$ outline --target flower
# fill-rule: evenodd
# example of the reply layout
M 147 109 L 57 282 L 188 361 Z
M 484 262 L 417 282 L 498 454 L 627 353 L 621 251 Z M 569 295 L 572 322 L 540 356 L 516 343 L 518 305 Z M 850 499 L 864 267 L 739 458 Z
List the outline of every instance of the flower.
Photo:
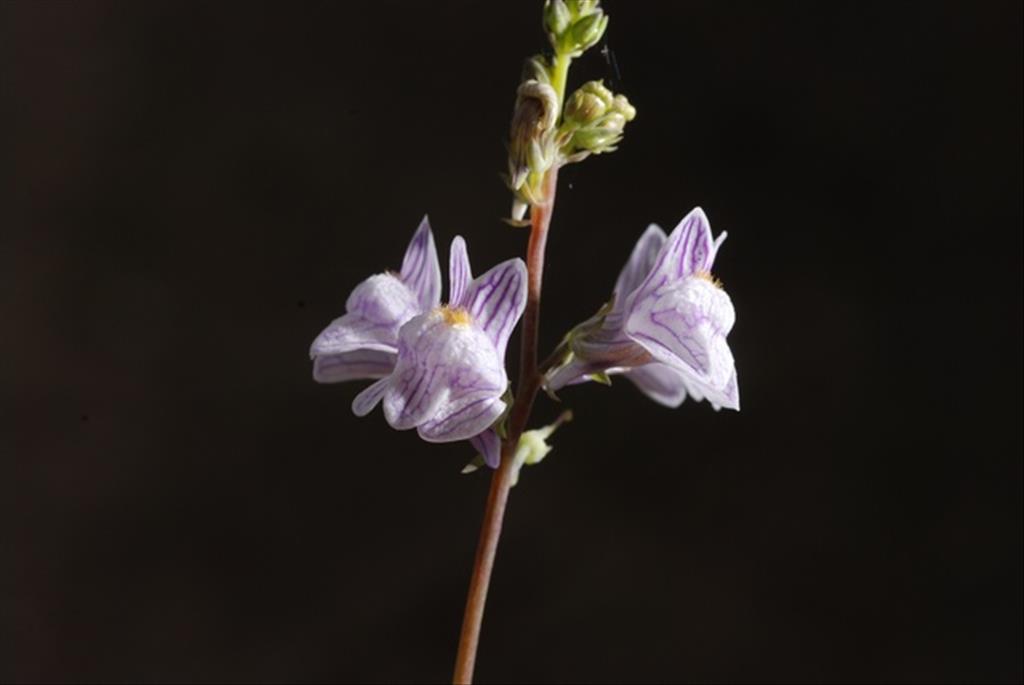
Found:
M 695 400 L 707 399 L 716 410 L 722 407 L 739 410 L 739 396 L 734 360 L 725 338 L 736 320 L 731 299 L 711 275 L 712 263 L 727 233 L 723 233 L 714 241 L 708 220 L 700 208 L 693 209 L 667 237 L 659 227 L 652 224 L 640 238 L 618 278 L 611 303 L 571 331 L 563 344 L 566 351 L 562 363 L 546 374 L 545 387 L 552 392 L 571 384 L 606 379 L 609 374 L 626 374 L 649 398 L 667 406 L 678 407 L 689 393 Z
M 346 314 L 332 321 L 315 339 L 310 350 L 310 356 L 314 363 L 313 376 L 317 382 L 330 383 L 361 379 L 376 379 L 386 376 L 393 370 L 398 350 L 398 335 L 400 327 L 415 316 L 434 307 L 439 303 L 441 290 L 441 274 L 435 245 L 428 219 L 425 215 L 407 248 L 399 273 L 389 272 L 374 275 L 360 283 L 351 293 L 346 303 Z
M 399 330 L 397 360 L 393 371 L 364 390 L 353 401 L 353 410 L 359 417 L 368 414 L 382 401 L 386 421 L 397 430 L 416 429 L 421 438 L 430 442 L 449 442 L 470 440 L 492 467 L 497 465 L 500 442 L 491 427 L 505 412 L 508 403 L 503 399 L 509 384 L 503 360 L 508 340 L 525 307 L 527 274 L 524 262 L 518 258 L 503 262 L 473 280 L 464 239 L 457 237 L 452 242 L 450 257 L 449 303 L 412 316 Z

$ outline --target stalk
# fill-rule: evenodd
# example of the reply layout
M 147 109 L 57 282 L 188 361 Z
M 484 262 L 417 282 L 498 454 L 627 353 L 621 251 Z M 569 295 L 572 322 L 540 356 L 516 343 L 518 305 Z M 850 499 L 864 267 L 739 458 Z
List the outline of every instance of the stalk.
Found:
M 545 203 L 531 207 L 531 229 L 526 258 L 528 273 L 528 293 L 522 328 L 519 377 L 516 396 L 509 416 L 507 437 L 502 446 L 501 463 L 493 475 L 486 505 L 468 593 L 453 679 L 456 685 L 469 685 L 472 681 L 485 604 L 514 472 L 514 455 L 521 436 L 527 425 L 542 378 L 537 366 L 538 328 L 546 242 L 554 205 L 558 167 L 556 163 L 547 173 L 544 180 Z

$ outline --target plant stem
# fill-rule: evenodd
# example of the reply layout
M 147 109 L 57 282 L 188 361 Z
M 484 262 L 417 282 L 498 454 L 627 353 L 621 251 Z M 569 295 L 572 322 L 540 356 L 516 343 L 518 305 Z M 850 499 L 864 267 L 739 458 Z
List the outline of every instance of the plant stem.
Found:
M 551 84 L 557 94 L 559 106 L 559 123 L 561 119 L 562 106 L 565 100 L 565 91 L 567 83 L 568 72 L 572 59 L 568 54 L 561 52 L 557 52 L 554 57 L 551 73 Z
M 558 169 L 556 164 L 548 172 L 544 180 L 545 204 L 531 207 L 531 232 L 527 249 L 528 293 L 523 319 L 519 377 L 515 400 L 509 416 L 507 438 L 502 447 L 501 463 L 493 475 L 486 505 L 468 593 L 453 680 L 457 685 L 470 684 L 472 680 L 486 598 L 494 563 L 505 511 L 514 473 L 514 454 L 529 419 L 533 403 L 542 381 L 537 366 L 538 327 L 546 239 L 554 204 Z

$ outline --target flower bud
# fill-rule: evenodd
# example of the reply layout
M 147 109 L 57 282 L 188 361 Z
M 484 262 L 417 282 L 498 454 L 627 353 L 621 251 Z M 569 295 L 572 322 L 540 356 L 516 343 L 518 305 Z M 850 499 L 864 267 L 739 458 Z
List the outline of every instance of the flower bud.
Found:
M 564 140 L 568 140 L 568 148 L 563 143 L 563 154 L 568 161 L 579 161 L 591 153 L 599 153 L 611 151 L 620 140 L 626 124 L 636 116 L 636 110 L 623 95 L 615 95 L 600 81 L 591 81 L 580 87 L 570 98 L 565 109 L 565 122 L 561 130 Z
M 573 24 L 571 34 L 575 53 L 581 53 L 596 44 L 602 37 L 607 27 L 608 17 L 604 15 L 602 10 L 598 9 Z
M 593 122 L 605 114 L 606 110 L 605 102 L 596 95 L 584 91 L 580 89 L 573 93 L 566 105 L 564 113 L 565 120 L 572 124 L 583 126 Z
M 621 133 L 617 132 L 607 131 L 601 128 L 588 128 L 577 131 L 572 138 L 572 143 L 575 148 L 595 153 L 599 153 L 612 151 L 621 138 Z
M 553 48 L 560 54 L 577 57 L 600 40 L 607 26 L 608 18 L 600 7 L 598 0 L 546 0 L 544 11 L 544 25 Z
M 578 17 L 585 16 L 593 12 L 598 4 L 598 0 L 567 0 L 567 6 L 573 17 Z
M 513 458 L 514 462 L 512 478 L 512 486 L 517 485 L 519 478 L 519 473 L 523 465 L 535 465 L 541 462 L 553 448 L 547 442 L 548 438 L 563 424 L 572 420 L 573 416 L 571 411 L 565 411 L 558 417 L 554 423 L 539 429 L 529 430 L 522 433 Z
M 606 131 L 621 133 L 623 130 L 627 121 L 626 117 L 614 110 L 603 117 L 600 123 L 600 128 Z
M 626 122 L 634 120 L 636 114 L 636 109 L 629 103 L 627 98 L 623 95 L 619 94 L 614 97 L 613 109 L 624 117 Z
M 544 24 L 548 32 L 558 37 L 567 30 L 572 20 L 572 16 L 564 0 L 547 0 L 544 9 Z

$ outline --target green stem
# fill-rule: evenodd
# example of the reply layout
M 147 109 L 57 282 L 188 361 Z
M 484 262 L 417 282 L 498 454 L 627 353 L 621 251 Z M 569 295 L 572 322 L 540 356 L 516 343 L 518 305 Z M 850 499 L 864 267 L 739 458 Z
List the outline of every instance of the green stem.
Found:
M 555 90 L 558 97 L 559 109 L 559 124 L 561 120 L 561 113 L 565 98 L 565 91 L 567 83 L 568 70 L 572 60 L 570 55 L 558 51 L 555 55 L 551 76 L 551 85 Z

